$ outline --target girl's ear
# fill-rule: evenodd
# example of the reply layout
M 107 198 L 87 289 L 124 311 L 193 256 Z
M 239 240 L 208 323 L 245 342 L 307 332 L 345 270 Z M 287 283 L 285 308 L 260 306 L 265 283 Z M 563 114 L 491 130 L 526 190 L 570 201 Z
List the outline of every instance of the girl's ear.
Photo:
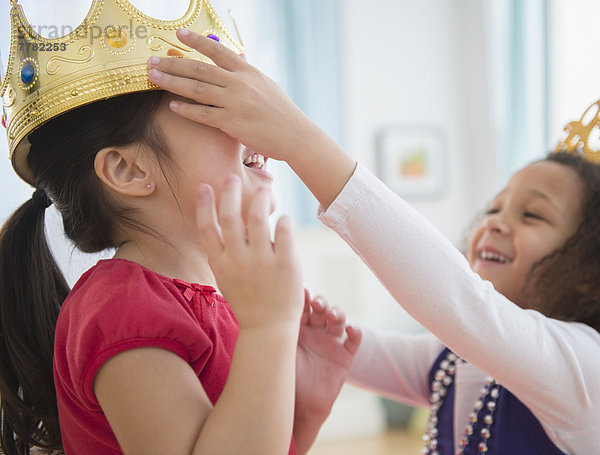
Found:
M 101 181 L 110 188 L 120 194 L 130 196 L 145 196 L 151 194 L 154 190 L 154 185 L 152 181 L 152 174 L 149 168 L 149 163 L 141 158 L 145 155 L 140 153 L 138 146 L 128 146 L 124 147 L 108 147 L 101 150 L 96 154 L 94 165 L 96 174 Z

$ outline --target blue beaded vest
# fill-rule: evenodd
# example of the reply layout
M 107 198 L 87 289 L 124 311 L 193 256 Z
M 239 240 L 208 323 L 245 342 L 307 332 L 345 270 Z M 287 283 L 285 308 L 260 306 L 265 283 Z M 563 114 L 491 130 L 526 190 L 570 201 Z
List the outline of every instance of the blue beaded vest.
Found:
M 538 420 L 525 405 L 510 392 L 501 386 L 496 401 L 496 408 L 494 416 L 494 421 L 490 429 L 491 436 L 486 441 L 488 455 L 567 455 L 556 447 L 548 437 Z M 453 434 L 454 418 L 453 411 L 454 407 L 455 385 L 454 382 L 448 386 L 443 403 L 437 413 L 438 421 L 437 425 L 438 433 L 437 437 L 438 443 L 437 450 L 440 455 L 454 455 L 457 444 Z M 473 432 L 464 451 L 464 455 L 474 455 L 479 453 L 479 444 L 483 441 L 480 433 L 483 423 L 481 418 L 474 424 Z M 449 351 L 446 347 L 435 360 L 429 375 L 429 383 L 433 384 L 435 372 L 440 368 L 440 364 L 446 357 Z

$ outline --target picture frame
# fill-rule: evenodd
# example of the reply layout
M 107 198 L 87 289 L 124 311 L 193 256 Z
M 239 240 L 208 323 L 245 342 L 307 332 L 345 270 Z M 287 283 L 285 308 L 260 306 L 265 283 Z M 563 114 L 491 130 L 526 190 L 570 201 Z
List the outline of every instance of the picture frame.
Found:
M 445 135 L 440 128 L 430 125 L 392 125 L 381 128 L 376 134 L 376 157 L 377 175 L 386 185 L 402 197 L 408 199 L 437 197 L 443 194 L 448 171 Z

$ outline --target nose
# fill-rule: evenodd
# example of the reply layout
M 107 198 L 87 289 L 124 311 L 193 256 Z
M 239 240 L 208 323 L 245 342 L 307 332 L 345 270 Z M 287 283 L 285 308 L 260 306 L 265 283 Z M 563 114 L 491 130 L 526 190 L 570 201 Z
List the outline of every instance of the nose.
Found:
M 509 234 L 511 229 L 509 220 L 507 220 L 507 217 L 500 212 L 487 215 L 484 224 L 485 228 L 489 231 L 504 235 Z

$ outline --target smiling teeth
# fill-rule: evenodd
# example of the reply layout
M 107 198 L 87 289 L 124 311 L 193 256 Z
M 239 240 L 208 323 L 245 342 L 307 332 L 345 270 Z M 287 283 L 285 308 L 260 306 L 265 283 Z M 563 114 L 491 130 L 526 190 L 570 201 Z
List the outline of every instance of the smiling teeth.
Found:
M 253 154 L 246 158 L 243 162 L 244 165 L 251 167 L 260 169 L 264 166 L 265 162 L 265 157 L 259 154 Z
M 488 251 L 482 251 L 480 254 L 480 258 L 484 260 L 491 260 L 496 261 L 501 263 L 505 263 L 509 262 L 509 258 L 506 257 L 499 254 Z

